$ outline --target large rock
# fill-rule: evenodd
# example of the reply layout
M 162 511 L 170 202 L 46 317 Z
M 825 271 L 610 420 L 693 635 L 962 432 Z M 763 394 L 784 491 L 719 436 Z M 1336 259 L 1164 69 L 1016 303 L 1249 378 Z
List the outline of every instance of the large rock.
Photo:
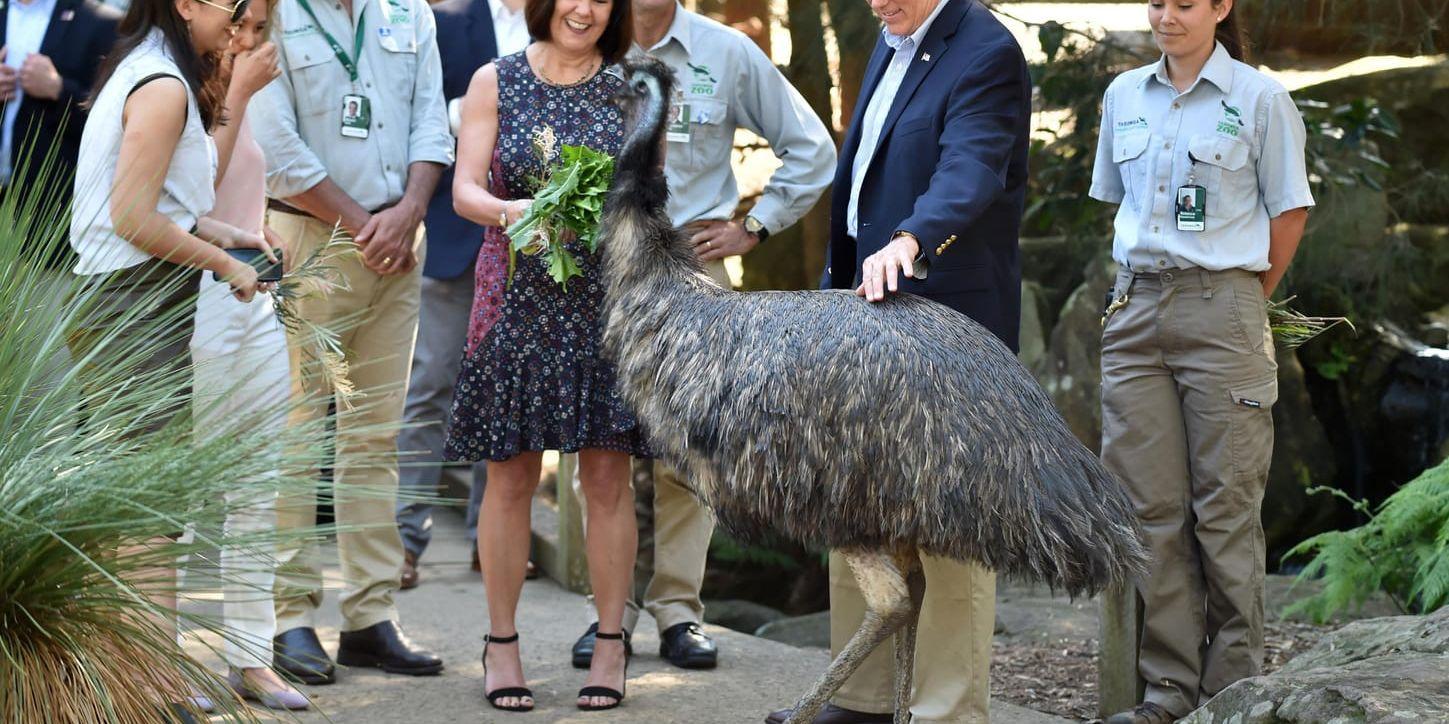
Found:
M 1272 411 L 1274 423 L 1274 449 L 1262 511 L 1262 518 L 1270 562 L 1277 561 L 1285 551 L 1309 535 L 1328 529 L 1335 520 L 1336 506 L 1324 504 L 1327 499 L 1307 494 L 1308 486 L 1329 484 L 1336 478 L 1335 452 L 1315 412 L 1305 381 L 1304 371 L 1294 350 L 1278 348 L 1279 399 Z
M 1378 139 L 1380 155 L 1390 164 L 1388 186 L 1405 188 L 1421 170 L 1449 168 L 1449 144 L 1443 143 L 1443 131 L 1449 124 L 1449 59 L 1435 63 L 1346 76 L 1295 90 L 1293 96 L 1299 99 L 1324 101 L 1334 106 L 1366 98 L 1374 99 L 1397 119 L 1401 128 L 1399 139 Z M 1432 201 L 1397 209 L 1402 220 L 1426 223 L 1449 223 L 1449 207 Z M 1406 196 L 1412 196 L 1415 188 L 1406 188 Z M 1321 202 L 1317 214 L 1327 208 Z
M 1311 650 L 1294 659 L 1273 675 L 1246 679 L 1229 687 L 1182 721 L 1186 724 L 1277 724 L 1287 722 L 1449 722 L 1449 607 L 1429 616 L 1407 616 L 1367 620 L 1350 624 L 1331 634 Z
M 1094 452 L 1100 449 L 1101 427 L 1101 396 L 1100 371 L 1103 300 L 1114 279 L 1115 267 L 1110 258 L 1102 257 L 1090 263 L 1084 275 L 1086 280 L 1074 290 L 1067 300 L 1052 331 L 1044 367 L 1038 375 L 1038 380 L 1051 397 L 1073 433 Z
M 768 606 L 741 599 L 706 600 L 704 617 L 706 623 L 714 624 L 745 633 L 753 633 L 766 624 L 784 618 L 784 613 Z
M 754 632 L 755 636 L 804 648 L 830 648 L 830 612 L 826 610 L 806 615 L 779 619 L 763 625 Z
M 1041 285 L 1034 282 L 1024 281 L 1021 286 L 1020 302 L 1021 306 L 1021 318 L 1019 339 L 1020 347 L 1018 358 L 1024 367 L 1036 374 L 1045 363 L 1046 353 L 1045 329 L 1042 320 L 1041 308 L 1044 297 Z

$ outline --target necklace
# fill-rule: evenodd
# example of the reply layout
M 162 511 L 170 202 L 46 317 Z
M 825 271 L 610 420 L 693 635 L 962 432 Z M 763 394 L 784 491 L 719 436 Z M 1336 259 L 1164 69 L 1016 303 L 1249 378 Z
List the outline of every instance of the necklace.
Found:
M 601 57 L 591 65 L 590 70 L 579 79 L 569 83 L 564 83 L 558 82 L 549 77 L 544 70 L 545 64 L 541 58 L 537 70 L 538 75 L 548 84 L 556 87 L 565 88 L 569 88 L 581 85 L 591 79 L 596 73 L 599 67 L 603 63 Z

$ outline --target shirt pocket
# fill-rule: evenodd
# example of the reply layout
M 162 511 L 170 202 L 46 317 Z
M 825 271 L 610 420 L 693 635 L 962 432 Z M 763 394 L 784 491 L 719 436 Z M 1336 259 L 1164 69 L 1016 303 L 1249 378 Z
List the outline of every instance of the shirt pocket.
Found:
M 1240 140 L 1214 135 L 1197 135 L 1189 140 L 1189 151 L 1196 162 L 1194 171 L 1197 183 L 1207 190 L 1206 214 L 1209 219 L 1232 219 L 1252 213 L 1258 196 L 1257 181 L 1254 165 L 1249 163 L 1251 152 L 1249 145 Z
M 379 46 L 385 51 L 381 57 L 383 66 L 374 69 L 373 76 L 386 95 L 411 98 L 416 74 L 418 44 L 415 29 L 412 25 L 393 25 L 381 28 L 378 33 Z
M 1113 154 L 1112 159 L 1119 171 L 1125 192 L 1125 200 L 1133 210 L 1140 211 L 1140 201 L 1138 197 L 1138 190 L 1144 184 L 1143 177 L 1145 173 L 1144 165 L 1145 161 L 1144 156 L 1150 140 L 1150 134 L 1146 132 L 1114 133 L 1112 150 Z
M 706 98 L 690 97 L 684 101 L 690 105 L 690 136 L 689 147 L 685 155 L 692 169 L 701 170 L 718 163 L 720 158 L 720 149 L 722 145 L 726 148 L 726 160 L 733 141 L 733 127 L 727 127 L 726 123 L 728 104 L 721 100 Z
M 284 39 L 282 45 L 286 56 L 296 113 L 299 118 L 324 115 L 334 111 L 340 114 L 342 95 L 348 91 L 336 85 L 332 64 L 336 64 L 336 71 L 342 71 L 340 62 L 320 34 L 312 33 Z

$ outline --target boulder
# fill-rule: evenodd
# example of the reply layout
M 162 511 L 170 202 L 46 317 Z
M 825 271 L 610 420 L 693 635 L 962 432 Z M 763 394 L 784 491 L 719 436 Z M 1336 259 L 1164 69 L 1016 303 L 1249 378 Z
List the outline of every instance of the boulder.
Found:
M 1051 333 L 1044 366 L 1038 374 L 1038 380 L 1053 400 L 1071 430 L 1081 442 L 1094 451 L 1100 450 L 1101 426 L 1101 399 L 1100 368 L 1103 301 L 1106 291 L 1112 287 L 1116 267 L 1107 256 L 1091 261 L 1084 274 L 1085 281 L 1070 294 Z
M 1274 423 L 1274 446 L 1268 481 L 1262 509 L 1262 518 L 1270 562 L 1277 561 L 1285 551 L 1309 535 L 1326 530 L 1334 524 L 1337 507 L 1326 498 L 1308 495 L 1308 486 L 1329 484 L 1334 480 L 1337 470 L 1334 450 L 1315 412 L 1296 351 L 1281 348 L 1277 349 L 1279 398 L 1272 411 Z
M 1277 724 L 1287 722 L 1440 722 L 1449 720 L 1449 607 L 1427 616 L 1404 616 L 1366 620 L 1350 624 L 1326 636 L 1316 647 L 1292 660 L 1275 674 L 1242 680 L 1225 689 L 1205 705 L 1181 721 L 1186 724 Z
M 706 622 L 746 633 L 753 633 L 766 624 L 785 617 L 784 613 L 768 606 L 741 599 L 709 600 L 705 604 L 704 618 Z
M 1021 299 L 1020 350 L 1017 357 L 1025 367 L 1037 375 L 1045 361 L 1046 355 L 1045 331 L 1041 317 L 1041 307 L 1044 297 L 1041 286 L 1034 282 L 1024 281 L 1021 286 Z
M 1380 155 L 1390 164 L 1388 187 L 1405 188 L 1407 196 L 1420 189 L 1408 188 L 1421 170 L 1449 168 L 1449 144 L 1443 143 L 1443 129 L 1449 126 L 1449 60 L 1442 59 L 1435 63 L 1356 74 L 1297 89 L 1292 93 L 1296 99 L 1315 100 L 1337 105 L 1365 98 L 1374 99 L 1397 120 L 1401 129 L 1398 139 L 1378 139 Z M 1449 209 L 1443 204 L 1430 201 L 1397 209 L 1402 220 L 1429 223 L 1449 223 Z M 1322 212 L 1326 207 L 1321 203 L 1317 209 Z
M 827 610 L 801 616 L 782 618 L 763 625 L 754 632 L 755 636 L 804 648 L 830 648 L 830 614 Z

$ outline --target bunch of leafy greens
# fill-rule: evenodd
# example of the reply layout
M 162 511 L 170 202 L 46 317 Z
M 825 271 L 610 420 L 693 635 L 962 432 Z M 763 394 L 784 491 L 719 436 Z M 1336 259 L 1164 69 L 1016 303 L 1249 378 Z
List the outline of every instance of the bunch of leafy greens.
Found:
M 566 289 L 568 280 L 582 274 L 578 263 L 564 245 L 571 236 L 580 240 L 591 254 L 595 252 L 604 203 L 613 178 L 614 160 L 608 155 L 585 146 L 564 145 L 546 182 L 535 195 L 533 202 L 521 219 L 508 227 L 509 247 L 509 277 L 511 281 L 517 252 L 541 257 L 548 267 L 550 276 Z

